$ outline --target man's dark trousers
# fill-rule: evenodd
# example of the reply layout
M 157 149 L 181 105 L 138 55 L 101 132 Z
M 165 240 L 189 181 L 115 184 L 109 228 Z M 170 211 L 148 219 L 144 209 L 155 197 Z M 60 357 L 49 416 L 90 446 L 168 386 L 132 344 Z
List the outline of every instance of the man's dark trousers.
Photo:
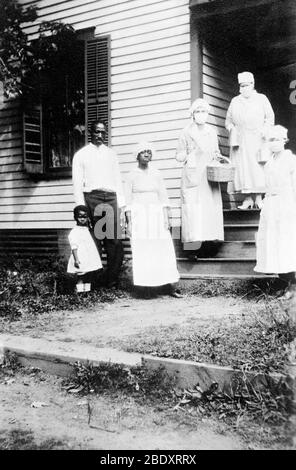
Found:
M 117 202 L 117 197 L 115 192 L 109 192 L 101 190 L 94 190 L 84 194 L 86 206 L 88 207 L 92 223 L 95 241 L 96 241 L 100 254 L 102 253 L 102 248 L 101 243 L 103 243 L 107 258 L 107 268 L 103 277 L 103 282 L 109 285 L 116 285 L 123 260 L 123 247 L 121 238 L 120 219 L 120 213 Z

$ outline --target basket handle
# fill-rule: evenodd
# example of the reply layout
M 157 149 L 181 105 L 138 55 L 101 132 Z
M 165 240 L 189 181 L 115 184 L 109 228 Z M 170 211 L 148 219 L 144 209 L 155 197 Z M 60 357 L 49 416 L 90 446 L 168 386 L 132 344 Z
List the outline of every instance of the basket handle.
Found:
M 215 158 L 225 160 L 228 164 L 232 164 L 231 163 L 230 159 L 221 154 L 217 154 L 217 157 Z

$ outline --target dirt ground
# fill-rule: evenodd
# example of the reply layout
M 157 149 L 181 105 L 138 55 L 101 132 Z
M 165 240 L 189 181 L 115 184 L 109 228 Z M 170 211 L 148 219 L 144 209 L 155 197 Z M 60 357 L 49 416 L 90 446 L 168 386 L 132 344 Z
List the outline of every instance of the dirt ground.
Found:
M 75 449 L 79 450 L 100 449 L 120 450 L 182 449 L 247 449 L 248 445 L 238 437 L 228 431 L 222 423 L 190 416 L 179 410 L 161 410 L 150 405 L 136 403 L 134 399 L 123 395 L 114 396 L 92 396 L 88 398 L 69 394 L 61 386 L 62 379 L 40 373 L 25 374 L 18 372 L 12 375 L 0 375 L 0 449 L 51 449 Z M 92 410 L 90 424 L 88 424 L 87 403 L 88 399 Z
M 61 379 L 48 376 L 42 373 L 25 375 L 19 372 L 11 377 L 0 376 L 0 448 L 55 449 L 193 449 L 242 449 L 283 448 L 277 447 L 272 436 L 259 443 L 257 437 L 244 439 L 231 428 L 217 419 L 202 418 L 183 410 L 161 410 L 150 404 L 144 403 L 138 404 L 131 396 L 111 395 L 91 396 L 92 419 L 89 427 L 87 408 L 87 398 L 71 395 L 61 388 Z M 163 296 L 148 300 L 138 299 L 128 295 L 111 303 L 99 303 L 89 310 L 61 311 L 31 316 L 11 323 L 1 322 L 1 332 L 69 342 L 88 343 L 99 346 L 111 346 L 116 348 L 118 342 L 132 335 L 137 335 L 145 330 L 162 326 L 174 326 L 199 325 L 223 321 L 229 323 L 237 321 L 253 309 L 259 308 L 257 302 L 233 297 L 203 297 L 186 295 L 181 300 Z M 40 402 L 49 405 L 35 408 L 31 407 L 33 402 Z
M 51 340 L 68 341 L 74 341 L 82 343 L 90 343 L 100 347 L 110 345 L 116 348 L 116 342 L 126 337 L 137 334 L 152 327 L 156 329 L 162 326 L 179 326 L 189 324 L 199 325 L 217 321 L 221 321 L 230 323 L 239 318 L 253 308 L 259 308 L 257 303 L 236 298 L 214 297 L 210 298 L 185 295 L 183 299 L 176 299 L 166 296 L 162 296 L 148 300 L 129 297 L 122 299 L 118 299 L 111 303 L 99 303 L 94 309 L 46 313 L 35 317 L 23 318 L 19 321 L 2 324 L 2 331 L 13 334 L 21 334 L 38 338 L 45 338 Z

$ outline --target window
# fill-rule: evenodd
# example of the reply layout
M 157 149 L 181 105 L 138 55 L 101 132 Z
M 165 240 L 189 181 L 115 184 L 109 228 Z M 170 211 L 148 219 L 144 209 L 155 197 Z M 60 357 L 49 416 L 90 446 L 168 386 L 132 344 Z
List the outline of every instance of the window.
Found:
M 44 73 L 39 81 L 39 90 L 40 102 L 27 110 L 23 113 L 24 145 L 24 160 L 26 171 L 32 174 L 70 176 L 72 159 L 75 152 L 87 142 L 88 132 L 86 132 L 93 120 L 98 119 L 105 120 L 108 129 L 110 111 L 109 74 L 109 36 L 95 39 L 80 40 L 75 43 L 75 54 L 62 60 L 59 64 L 55 64 Z

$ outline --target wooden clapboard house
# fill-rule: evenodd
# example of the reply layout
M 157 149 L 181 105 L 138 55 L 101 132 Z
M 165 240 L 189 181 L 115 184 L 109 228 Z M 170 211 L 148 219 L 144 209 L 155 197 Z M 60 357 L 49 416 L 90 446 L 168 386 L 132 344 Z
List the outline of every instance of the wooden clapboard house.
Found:
M 43 103 L 26 113 L 21 112 L 18 100 L 0 99 L 0 246 L 2 253 L 18 256 L 42 256 L 46 253 L 57 253 L 68 256 L 67 234 L 72 226 L 73 197 L 71 175 L 71 160 L 74 150 L 87 141 L 85 130 L 91 120 L 101 116 L 109 125 L 109 143 L 118 153 L 123 178 L 135 165 L 133 150 L 136 143 L 143 138 L 154 143 L 158 157 L 153 163 L 162 171 L 172 205 L 172 224 L 176 233 L 180 224 L 180 186 L 181 166 L 174 158 L 179 132 L 188 123 L 188 109 L 192 100 L 203 95 L 212 106 L 211 124 L 217 128 L 222 153 L 228 155 L 228 141 L 224 123 L 227 108 L 232 97 L 238 92 L 236 73 L 246 70 L 252 71 L 256 78 L 256 88 L 268 96 L 275 110 L 277 121 L 290 129 L 290 147 L 296 151 L 295 105 L 291 98 L 296 85 L 296 29 L 296 6 L 292 0 L 87 0 L 18 0 L 23 6 L 38 5 L 38 20 L 33 24 L 24 24 L 24 30 L 30 39 L 35 39 L 40 21 L 54 20 L 70 23 L 79 33 L 83 49 L 77 69 L 83 74 L 82 113 L 72 129 L 63 137 L 61 129 L 58 135 L 53 135 L 54 119 L 49 117 L 50 103 Z M 224 184 L 223 191 L 225 230 L 225 241 L 214 256 L 207 255 L 197 261 L 189 260 L 179 241 L 175 239 L 180 271 L 183 277 L 214 276 L 252 276 L 255 262 L 255 234 L 258 226 L 259 212 L 254 210 L 240 211 L 235 208 L 239 200 L 229 197 Z M 130 248 L 126 243 L 126 255 Z

